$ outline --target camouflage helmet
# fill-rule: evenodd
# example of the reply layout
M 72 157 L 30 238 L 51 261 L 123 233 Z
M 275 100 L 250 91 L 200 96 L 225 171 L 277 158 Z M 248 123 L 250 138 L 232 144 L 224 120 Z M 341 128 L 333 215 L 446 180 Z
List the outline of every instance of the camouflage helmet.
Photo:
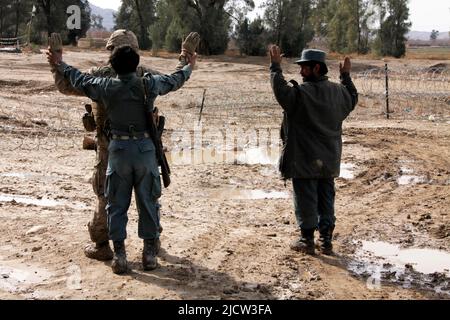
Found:
M 109 50 L 122 46 L 129 46 L 135 50 L 137 53 L 139 50 L 139 46 L 137 38 L 135 34 L 131 31 L 123 29 L 119 29 L 119 30 L 114 31 L 108 40 L 106 45 L 106 49 Z

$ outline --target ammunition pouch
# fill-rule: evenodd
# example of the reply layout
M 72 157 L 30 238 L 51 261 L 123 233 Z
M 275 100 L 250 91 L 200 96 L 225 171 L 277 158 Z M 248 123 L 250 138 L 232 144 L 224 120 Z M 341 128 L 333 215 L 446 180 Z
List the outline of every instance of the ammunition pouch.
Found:
M 96 123 L 93 114 L 85 113 L 82 119 L 83 125 L 86 131 L 90 132 L 94 132 L 96 129 Z
M 85 136 L 83 140 L 83 150 L 92 150 L 97 151 L 97 142 L 93 139 L 89 137 Z
M 90 132 L 94 132 L 96 129 L 96 123 L 94 115 L 92 111 L 92 106 L 88 104 L 85 106 L 87 112 L 84 115 L 82 119 L 83 125 L 86 131 Z

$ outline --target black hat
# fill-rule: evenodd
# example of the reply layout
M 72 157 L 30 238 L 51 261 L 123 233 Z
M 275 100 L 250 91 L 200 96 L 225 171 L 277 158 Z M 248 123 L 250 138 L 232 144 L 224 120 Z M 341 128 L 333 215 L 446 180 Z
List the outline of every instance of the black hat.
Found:
M 307 50 L 303 50 L 300 60 L 297 60 L 295 63 L 300 65 L 309 62 L 316 62 L 320 64 L 324 67 L 324 74 L 328 73 L 328 69 L 326 63 L 326 54 L 324 51 L 315 49 L 305 49 Z

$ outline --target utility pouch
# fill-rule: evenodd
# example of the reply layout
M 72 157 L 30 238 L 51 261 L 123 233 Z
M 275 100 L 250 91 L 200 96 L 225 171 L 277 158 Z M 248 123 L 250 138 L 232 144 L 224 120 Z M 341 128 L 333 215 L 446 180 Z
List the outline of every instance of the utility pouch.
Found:
M 86 112 L 83 117 L 82 119 L 83 125 L 86 131 L 90 132 L 94 132 L 96 129 L 96 124 L 94 115 L 92 111 L 92 107 L 90 104 L 86 104 L 85 106 Z

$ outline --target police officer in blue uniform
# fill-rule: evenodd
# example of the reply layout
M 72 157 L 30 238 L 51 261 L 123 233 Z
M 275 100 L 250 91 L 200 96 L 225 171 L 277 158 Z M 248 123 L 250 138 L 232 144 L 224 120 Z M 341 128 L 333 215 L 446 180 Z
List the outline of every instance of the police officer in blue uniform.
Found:
M 144 242 L 142 261 L 144 270 L 154 270 L 157 266 L 157 253 L 159 249 L 159 219 L 157 207 L 157 201 L 161 194 L 161 187 L 160 176 L 154 142 L 150 139 L 148 117 L 149 111 L 153 109 L 153 104 L 157 96 L 178 90 L 190 77 L 197 58 L 196 53 L 187 55 L 188 64 L 180 70 L 170 75 L 157 75 L 145 74 L 143 78 L 136 77 L 136 71 L 140 58 L 137 52 L 129 46 L 123 46 L 114 49 L 109 61 L 118 75 L 118 78 L 103 78 L 85 74 L 63 62 L 62 55 L 49 51 L 47 54 L 49 62 L 55 64 L 59 70 L 71 83 L 73 87 L 84 92 L 86 96 L 105 105 L 110 125 L 110 138 L 106 188 L 109 239 L 113 241 L 114 249 L 114 256 L 112 264 L 113 273 L 120 274 L 128 271 L 125 247 L 127 216 L 133 189 L 134 189 L 139 216 L 138 235 Z M 145 91 L 148 95 L 147 104 Z

